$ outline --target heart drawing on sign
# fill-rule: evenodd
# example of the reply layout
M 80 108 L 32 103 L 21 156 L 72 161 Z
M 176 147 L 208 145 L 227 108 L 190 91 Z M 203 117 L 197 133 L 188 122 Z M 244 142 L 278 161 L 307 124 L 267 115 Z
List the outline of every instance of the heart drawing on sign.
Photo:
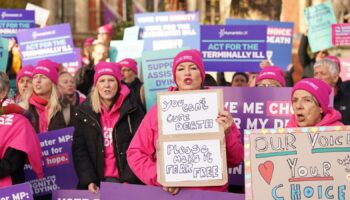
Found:
M 265 162 L 259 165 L 258 169 L 260 174 L 265 181 L 266 183 L 270 184 L 271 182 L 272 177 L 274 169 L 274 163 L 271 161 L 265 161 Z

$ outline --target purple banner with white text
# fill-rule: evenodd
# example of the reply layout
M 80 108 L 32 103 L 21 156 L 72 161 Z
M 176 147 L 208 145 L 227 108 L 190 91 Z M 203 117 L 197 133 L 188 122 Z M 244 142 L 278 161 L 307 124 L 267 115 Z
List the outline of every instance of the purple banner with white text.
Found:
M 87 190 L 57 190 L 52 192 L 52 199 L 57 200 L 94 200 L 98 200 L 100 199 L 100 195 L 99 194 L 95 194 Z
M 60 24 L 58 25 L 49 26 L 42 28 L 36 28 L 32 29 L 22 30 L 17 33 L 18 42 L 20 47 L 23 65 L 36 65 L 37 62 L 44 59 L 49 59 L 56 62 L 61 63 L 68 61 L 74 60 L 75 58 L 74 51 L 73 53 L 74 46 L 72 38 L 71 29 L 69 24 Z
M 18 9 L 0 9 L 0 38 L 12 38 L 16 37 L 16 33 L 20 30 L 23 29 L 27 29 L 35 27 L 35 20 L 34 11 L 30 10 Z
M 35 175 L 28 164 L 25 166 L 26 180 L 30 182 L 35 196 L 39 196 L 52 193 L 52 191 L 62 189 L 71 189 L 75 188 L 78 182 L 78 179 L 75 172 L 73 164 L 72 152 L 71 150 L 74 127 L 67 128 L 56 130 L 38 134 L 39 139 L 42 150 L 44 178 L 42 179 L 36 179 Z
M 24 184 L 19 184 L 13 185 L 8 187 L 0 188 L 0 200 L 33 200 L 33 196 L 31 188 L 29 183 L 22 183 Z

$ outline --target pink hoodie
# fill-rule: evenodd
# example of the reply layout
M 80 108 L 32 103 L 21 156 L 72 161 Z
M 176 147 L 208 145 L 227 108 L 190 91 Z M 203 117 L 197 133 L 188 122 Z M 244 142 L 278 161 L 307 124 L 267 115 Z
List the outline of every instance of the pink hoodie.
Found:
M 102 131 L 104 142 L 104 147 L 105 151 L 104 156 L 104 173 L 105 177 L 110 177 L 119 178 L 118 170 L 116 164 L 116 158 L 114 152 L 113 133 L 113 129 L 118 120 L 120 116 L 120 108 L 124 100 L 128 95 L 130 91 L 129 90 L 126 85 L 120 84 L 121 89 L 120 92 L 119 96 L 117 100 L 113 105 L 111 109 L 108 112 L 104 105 L 102 105 L 101 120 Z
M 344 124 L 338 120 L 342 119 L 341 118 L 341 114 L 338 111 L 333 108 L 329 108 L 325 115 L 318 124 L 314 125 L 317 126 L 344 126 Z M 298 127 L 298 125 L 295 118 L 295 115 L 292 115 L 289 122 L 288 121 L 287 128 L 294 127 Z
M 140 125 L 133 139 L 130 144 L 129 148 L 127 152 L 127 157 L 128 163 L 131 168 L 138 178 L 146 184 L 151 185 L 160 186 L 157 180 L 157 160 L 155 152 L 156 146 L 158 139 L 158 123 L 157 104 L 149 110 Z M 229 133 L 225 136 L 226 142 L 227 163 L 229 167 L 231 167 L 239 165 L 243 159 L 243 146 L 241 142 L 241 137 L 240 132 L 237 128 L 235 124 L 233 124 Z M 190 189 L 202 190 L 221 191 L 227 191 L 227 184 L 222 186 L 208 187 L 191 187 Z M 172 86 L 169 90 L 173 91 L 174 89 Z
M 0 115 L 0 121 L 5 122 L 0 124 L 0 155 L 0 159 L 3 157 L 8 147 L 22 151 L 27 154 L 27 158 L 32 167 L 33 171 L 36 173 L 39 178 L 43 178 L 42 159 L 42 153 L 39 140 L 38 139 L 35 131 L 29 121 L 23 116 L 19 114 L 13 114 L 9 115 Z M 6 186 L 12 185 L 11 177 L 7 175 L 7 177 L 0 179 L 0 188 Z

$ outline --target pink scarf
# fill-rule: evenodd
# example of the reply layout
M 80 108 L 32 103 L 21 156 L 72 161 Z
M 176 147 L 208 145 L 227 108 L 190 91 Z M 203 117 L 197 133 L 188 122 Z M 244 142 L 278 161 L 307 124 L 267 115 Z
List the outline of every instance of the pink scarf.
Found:
M 38 96 L 33 93 L 28 102 L 34 106 L 35 106 L 37 112 L 39 117 L 38 122 L 39 120 L 39 131 L 40 133 L 45 132 L 47 132 L 49 124 L 48 119 L 48 110 L 46 107 L 46 106 L 48 103 L 48 101 Z

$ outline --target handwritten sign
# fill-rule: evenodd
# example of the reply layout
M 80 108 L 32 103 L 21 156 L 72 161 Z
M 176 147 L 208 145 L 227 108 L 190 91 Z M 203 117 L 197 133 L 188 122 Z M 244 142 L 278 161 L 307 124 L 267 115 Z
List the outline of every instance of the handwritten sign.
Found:
M 332 24 L 332 44 L 335 45 L 343 46 L 350 45 L 350 24 Z
M 22 183 L 24 184 L 19 184 L 13 185 L 8 187 L 0 188 L 0 200 L 33 200 L 33 197 L 31 188 L 29 183 Z
M 201 25 L 201 50 L 205 67 L 207 71 L 239 71 L 243 72 L 248 71 L 260 71 L 259 63 L 266 58 L 266 47 L 267 49 L 266 41 L 267 25 L 257 25 L 249 26 L 239 25 L 235 26 L 231 25 Z
M 200 91 L 182 92 L 168 92 L 158 93 L 158 109 L 159 117 L 158 115 L 160 129 L 161 135 L 176 134 L 211 133 L 219 132 L 219 126 L 215 119 L 217 118 L 219 110 L 223 110 L 223 95 L 222 90 L 198 90 Z
M 44 179 L 36 179 L 36 178 L 30 166 L 25 165 L 26 180 L 30 182 L 33 188 L 34 196 L 39 196 L 49 194 L 54 190 L 75 188 L 78 181 L 74 168 L 73 163 L 71 147 L 72 145 L 72 136 L 74 131 L 74 127 L 70 127 L 68 128 L 60 129 L 37 135 L 39 136 L 40 144 L 42 149 L 43 163 Z
M 325 3 L 321 3 L 317 5 L 307 8 L 305 8 L 304 13 L 304 18 L 306 23 L 308 27 L 308 31 L 307 35 L 311 48 L 312 52 L 316 52 L 322 50 L 332 47 L 332 27 L 331 25 L 336 23 L 336 20 L 331 1 L 326 1 Z
M 320 127 L 277 129 L 245 130 L 245 137 L 246 189 L 246 199 L 257 199 L 261 200 L 280 199 L 338 199 L 342 200 L 350 198 L 347 188 L 350 178 L 350 139 L 349 126 L 342 127 Z
M 160 142 L 161 152 L 156 156 L 163 161 L 162 162 L 158 162 L 160 171 L 159 176 L 160 183 L 165 186 L 189 186 L 224 185 L 227 181 L 227 173 L 222 173 L 227 171 L 226 166 L 226 159 L 223 159 L 222 153 L 220 144 L 224 142 L 218 139 L 192 140 L 187 141 L 176 141 Z

